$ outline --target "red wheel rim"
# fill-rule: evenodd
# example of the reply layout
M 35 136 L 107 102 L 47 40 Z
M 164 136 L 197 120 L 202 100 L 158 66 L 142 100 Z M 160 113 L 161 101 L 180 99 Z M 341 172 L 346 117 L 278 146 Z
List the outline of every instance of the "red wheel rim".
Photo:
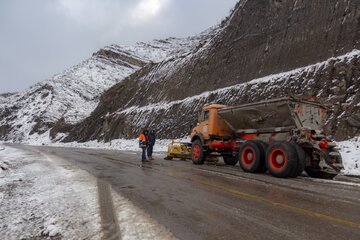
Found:
M 196 161 L 198 161 L 198 160 L 200 157 L 200 146 L 197 144 L 196 143 L 193 147 L 192 152 L 193 159 Z
M 241 156 L 242 162 L 246 165 L 250 165 L 254 162 L 255 158 L 255 152 L 252 147 L 247 147 L 243 149 Z
M 274 148 L 270 153 L 269 158 L 270 164 L 273 169 L 275 169 L 279 170 L 285 167 L 287 162 L 287 156 L 284 150 L 283 150 L 279 148 Z

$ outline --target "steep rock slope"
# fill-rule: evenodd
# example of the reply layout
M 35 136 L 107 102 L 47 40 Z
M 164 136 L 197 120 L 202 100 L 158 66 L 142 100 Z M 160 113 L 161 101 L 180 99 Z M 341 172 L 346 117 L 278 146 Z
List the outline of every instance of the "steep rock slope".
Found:
M 167 59 L 161 63 L 148 65 L 103 94 L 99 105 L 89 118 L 78 124 L 71 130 L 67 141 L 77 140 L 84 141 L 96 139 L 110 140 L 115 138 L 132 137 L 142 127 L 147 126 L 156 129 L 161 137 L 175 137 L 186 134 L 190 124 L 194 122 L 195 115 L 205 102 L 215 101 L 227 104 L 237 104 L 293 94 L 314 96 L 325 102 L 336 103 L 340 107 L 334 107 L 335 112 L 328 118 L 328 130 L 340 140 L 360 132 L 352 118 L 358 109 L 358 97 L 357 93 L 359 76 L 358 51 L 350 52 L 360 47 L 360 0 L 340 0 L 318 1 L 291 0 L 287 1 L 273 0 L 261 0 L 247 1 L 243 0 L 238 3 L 232 13 L 218 28 L 215 35 L 203 41 L 194 50 L 180 56 Z M 281 75 L 281 81 L 247 83 L 251 80 L 273 74 L 307 66 L 315 65 L 301 69 L 300 74 Z M 227 91 L 220 90 L 221 97 L 216 90 L 229 86 Z M 329 59 L 349 53 L 346 57 Z M 239 84 L 247 87 L 242 90 L 238 89 Z M 253 92 L 253 88 L 260 88 L 258 92 Z M 339 131 L 340 124 L 344 126 L 343 130 Z M 315 66 L 322 66 L 315 70 L 311 70 Z M 209 95 L 206 91 L 214 91 Z
M 60 123 L 66 126 L 70 124 L 74 124 L 89 116 L 99 103 L 99 96 L 106 90 L 126 77 L 148 64 L 161 61 L 172 56 L 176 56 L 193 49 L 206 34 L 184 39 L 171 38 L 164 40 L 155 40 L 149 43 L 139 43 L 134 47 L 113 45 L 101 49 L 90 58 L 60 74 L 56 75 L 50 79 L 37 84 L 22 92 L 9 94 L 4 94 L 0 95 L 0 139 L 18 141 L 25 141 L 42 134 Z

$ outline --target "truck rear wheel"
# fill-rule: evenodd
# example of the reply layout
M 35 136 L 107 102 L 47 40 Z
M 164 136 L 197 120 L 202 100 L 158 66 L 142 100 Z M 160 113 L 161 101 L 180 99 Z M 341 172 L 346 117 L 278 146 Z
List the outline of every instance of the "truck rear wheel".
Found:
M 296 142 L 291 142 L 291 144 L 295 147 L 297 154 L 298 159 L 296 168 L 294 170 L 290 175 L 290 177 L 294 177 L 295 178 L 300 175 L 304 171 L 305 167 L 306 158 L 306 154 L 302 147 L 297 144 Z
M 277 142 L 270 145 L 267 151 L 266 158 L 266 165 L 271 175 L 277 177 L 283 178 L 290 177 L 297 170 L 298 162 L 297 152 L 295 146 L 288 142 Z
M 246 172 L 254 173 L 263 172 L 264 172 L 265 164 L 264 162 L 265 156 L 263 149 L 263 147 L 258 143 L 254 141 L 245 141 L 247 142 L 243 143 L 240 149 L 239 154 L 239 160 L 241 168 Z
M 192 151 L 191 153 L 192 157 L 192 161 L 195 165 L 199 165 L 203 164 L 205 160 L 205 156 L 202 142 L 199 140 L 195 140 L 192 145 Z
M 263 173 L 267 171 L 266 162 L 265 164 L 266 153 L 269 145 L 266 143 L 262 141 L 257 141 L 258 146 L 259 144 L 260 149 L 262 152 L 261 157 L 262 155 L 261 163 L 262 161 L 261 167 L 258 172 L 261 173 Z
M 237 164 L 238 160 L 236 157 L 228 155 L 223 155 L 223 158 L 226 165 L 230 165 L 233 166 Z

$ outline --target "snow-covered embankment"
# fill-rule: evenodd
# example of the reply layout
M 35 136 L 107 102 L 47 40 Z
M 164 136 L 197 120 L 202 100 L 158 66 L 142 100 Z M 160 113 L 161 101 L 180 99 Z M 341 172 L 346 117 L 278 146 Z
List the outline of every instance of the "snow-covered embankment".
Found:
M 340 151 L 342 156 L 345 169 L 343 173 L 347 175 L 355 175 L 360 176 L 360 137 L 357 137 L 350 140 L 345 141 L 341 142 L 337 142 L 341 150 Z
M 100 198 L 99 193 L 99 181 L 95 177 L 64 160 L 48 153 L 42 152 L 28 146 L 21 146 L 14 148 L 0 145 L 0 236 L 4 239 L 36 239 L 54 237 L 53 239 L 103 239 L 105 235 L 101 213 L 102 209 L 99 205 Z M 170 232 L 144 212 L 118 193 L 110 189 L 110 197 L 114 204 L 114 215 L 117 216 L 121 239 L 175 239 Z

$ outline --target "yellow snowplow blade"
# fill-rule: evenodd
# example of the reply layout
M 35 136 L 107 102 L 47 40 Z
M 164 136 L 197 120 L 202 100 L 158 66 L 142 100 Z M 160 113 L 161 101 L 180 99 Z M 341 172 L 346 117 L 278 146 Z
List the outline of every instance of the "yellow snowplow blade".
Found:
M 189 143 L 185 143 L 172 141 L 168 146 L 167 158 L 166 156 L 165 160 L 170 160 L 174 158 L 179 158 L 183 160 L 187 159 L 191 159 L 191 144 Z

